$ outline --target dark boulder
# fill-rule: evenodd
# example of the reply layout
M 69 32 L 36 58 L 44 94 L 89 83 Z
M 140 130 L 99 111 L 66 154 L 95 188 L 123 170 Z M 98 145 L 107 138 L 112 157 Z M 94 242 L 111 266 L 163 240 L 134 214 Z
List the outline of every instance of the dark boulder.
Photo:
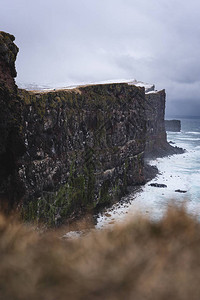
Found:
M 186 193 L 188 191 L 178 189 L 176 190 L 175 191 L 175 192 L 182 193 Z
M 149 186 L 161 188 L 165 188 L 168 186 L 164 184 L 155 183 L 151 183 L 150 185 L 149 183 Z

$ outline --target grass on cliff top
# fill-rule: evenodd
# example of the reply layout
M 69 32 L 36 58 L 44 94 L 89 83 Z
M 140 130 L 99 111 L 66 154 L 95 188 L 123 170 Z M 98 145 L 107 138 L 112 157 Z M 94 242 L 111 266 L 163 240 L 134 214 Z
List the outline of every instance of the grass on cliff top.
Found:
M 29 300 L 34 299 L 60 300 L 65 299 L 150 299 L 154 300 L 161 299 L 174 299 L 178 300 L 199 299 L 200 295 L 200 225 L 194 218 L 187 214 L 183 208 L 170 208 L 164 217 L 158 223 L 139 217 L 129 222 L 116 226 L 111 230 L 95 231 L 84 237 L 74 240 L 65 240 L 58 237 L 62 234 L 58 231 L 47 234 L 39 234 L 31 228 L 0 216 L 0 295 L 1 299 Z

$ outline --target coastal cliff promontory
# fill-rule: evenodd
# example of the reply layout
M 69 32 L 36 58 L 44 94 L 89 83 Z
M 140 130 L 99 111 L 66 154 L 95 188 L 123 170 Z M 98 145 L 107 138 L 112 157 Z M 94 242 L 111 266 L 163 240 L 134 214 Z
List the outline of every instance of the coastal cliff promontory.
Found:
M 94 84 L 70 88 L 42 91 L 29 91 L 17 88 L 14 81 L 15 73 L 15 60 L 18 50 L 14 43 L 14 37 L 5 33 L 0 33 L 0 66 L 1 82 L 0 97 L 2 109 L 1 114 L 0 167 L 1 171 L 0 178 L 1 195 L 10 203 L 21 203 L 23 219 L 32 220 L 37 219 L 56 225 L 62 223 L 66 218 L 71 218 L 91 209 L 112 203 L 128 192 L 129 187 L 144 184 L 146 180 L 145 176 L 144 157 L 149 157 L 168 154 L 173 147 L 167 143 L 164 123 L 165 101 L 165 90 L 156 92 L 154 86 L 148 86 L 136 81 L 131 82 Z
M 154 88 L 146 91 L 145 100 L 146 124 L 146 138 L 145 155 L 147 158 L 151 158 L 162 157 L 168 155 L 178 154 L 183 153 L 183 149 L 176 147 L 171 146 L 167 141 L 166 128 L 165 113 L 166 95 L 165 90 L 156 91 Z

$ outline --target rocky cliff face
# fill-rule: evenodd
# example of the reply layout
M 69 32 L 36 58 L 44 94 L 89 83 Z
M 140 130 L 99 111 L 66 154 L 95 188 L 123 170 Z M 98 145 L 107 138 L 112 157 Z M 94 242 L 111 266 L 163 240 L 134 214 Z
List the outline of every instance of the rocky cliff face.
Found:
M 22 128 L 21 115 L 21 105 L 19 97 L 17 95 L 17 87 L 15 84 L 14 77 L 16 76 L 15 63 L 16 56 L 18 52 L 18 48 L 13 42 L 15 38 L 11 35 L 0 31 L 0 108 L 1 106 L 0 115 L 0 198 L 1 206 L 5 206 L 5 204 L 11 206 L 19 199 L 23 193 L 23 185 L 19 182 L 18 169 L 17 163 L 20 156 L 24 153 L 25 149 L 23 139 L 21 132 Z
M 171 146 L 167 141 L 167 137 L 165 128 L 166 124 L 164 119 L 165 117 L 165 109 L 166 97 L 165 90 L 157 91 L 154 90 L 155 86 L 152 91 L 146 91 L 145 100 L 146 124 L 146 137 L 145 158 L 151 158 L 162 157 L 168 155 L 183 153 L 183 149 L 176 147 Z
M 71 90 L 66 90 L 38 93 L 28 92 L 22 89 L 19 94 L 24 103 L 23 118 L 24 137 L 27 148 L 27 152 L 22 161 L 22 167 L 20 171 L 20 177 L 26 185 L 26 199 L 30 201 L 30 199 L 40 198 L 36 208 L 31 207 L 31 211 L 38 208 L 42 218 L 44 210 L 50 210 L 55 218 L 63 218 L 81 210 L 107 204 L 126 192 L 128 186 L 145 183 L 143 171 L 145 143 L 146 121 L 144 102 L 145 95 L 144 89 L 122 83 L 118 84 L 97 85 L 82 87 Z
M 166 155 L 171 146 L 167 143 L 164 122 L 165 100 L 165 91 L 155 92 L 153 86 L 146 85 L 146 94 L 141 82 L 137 83 L 115 83 L 81 86 L 73 89 L 57 90 L 46 92 L 29 92 L 25 90 L 17 90 L 14 79 L 16 75 L 15 66 L 15 61 L 18 49 L 13 42 L 14 37 L 1 31 L 0 36 L 0 100 L 1 104 L 0 121 L 0 194 L 12 205 L 23 199 L 23 217 L 28 220 L 37 219 L 53 224 L 59 224 L 65 219 L 99 206 L 108 204 L 115 200 L 128 191 L 128 187 L 145 183 L 144 166 L 144 156 Z
M 159 156 L 168 144 L 167 142 L 166 135 L 164 120 L 165 110 L 165 98 L 166 100 L 165 90 L 160 90 L 162 91 L 154 92 L 154 91 L 146 93 L 145 102 L 146 110 L 145 108 L 146 114 L 147 123 L 146 138 L 146 146 L 145 151 L 148 156 Z

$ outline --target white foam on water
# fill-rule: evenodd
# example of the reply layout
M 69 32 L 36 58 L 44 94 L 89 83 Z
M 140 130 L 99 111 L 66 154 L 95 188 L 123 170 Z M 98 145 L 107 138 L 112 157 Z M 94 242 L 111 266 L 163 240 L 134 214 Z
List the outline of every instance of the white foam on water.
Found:
M 194 185 L 200 176 L 199 172 L 191 176 L 190 169 L 188 166 L 188 159 L 190 162 L 190 153 L 185 153 L 187 154 L 176 155 L 151 161 L 151 165 L 156 165 L 158 169 L 161 173 L 155 178 L 144 186 L 141 191 L 126 198 L 130 200 L 130 204 L 124 203 L 126 204 L 115 205 L 109 209 L 97 219 L 97 224 L 96 228 L 101 228 L 109 226 L 117 222 L 122 221 L 126 218 L 132 218 L 134 215 L 139 213 L 149 215 L 151 218 L 156 220 L 162 217 L 169 205 L 176 202 L 176 204 L 185 202 L 186 206 L 189 210 L 200 214 L 200 204 L 195 206 L 194 203 L 199 192 L 198 184 Z M 151 183 L 158 183 L 167 185 L 167 188 L 159 188 L 150 186 Z M 185 193 L 174 192 L 177 190 L 188 191 Z M 197 195 L 194 194 L 195 185 L 197 188 Z
M 189 134 L 200 135 L 200 132 L 185 132 L 185 134 Z
M 200 141 L 200 138 L 196 138 L 184 137 L 179 137 L 178 139 L 182 140 L 195 141 Z

